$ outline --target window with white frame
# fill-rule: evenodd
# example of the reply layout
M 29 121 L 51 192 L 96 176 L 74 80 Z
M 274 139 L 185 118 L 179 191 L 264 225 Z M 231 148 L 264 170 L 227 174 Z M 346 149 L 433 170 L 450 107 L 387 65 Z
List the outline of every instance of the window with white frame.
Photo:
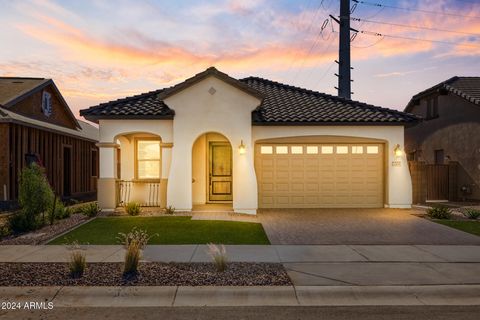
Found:
M 160 140 L 148 139 L 137 139 L 136 142 L 136 179 L 161 179 L 161 155 Z

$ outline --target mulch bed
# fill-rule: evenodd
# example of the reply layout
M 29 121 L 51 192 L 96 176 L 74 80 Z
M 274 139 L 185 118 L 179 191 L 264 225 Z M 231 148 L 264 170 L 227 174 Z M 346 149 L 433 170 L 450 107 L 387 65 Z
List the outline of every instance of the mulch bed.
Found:
M 140 264 L 138 274 L 127 279 L 122 276 L 123 263 L 89 263 L 82 278 L 74 279 L 70 277 L 67 263 L 0 263 L 0 286 L 282 286 L 291 285 L 291 281 L 282 265 L 273 263 L 229 263 L 226 271 L 218 273 L 212 263 L 171 263 L 147 262 Z
M 64 219 L 55 221 L 54 225 L 47 225 L 37 230 L 20 235 L 14 235 L 6 237 L 0 241 L 0 245 L 33 245 L 42 244 L 55 237 L 71 229 L 77 225 L 91 219 L 82 214 L 73 214 L 68 218 Z

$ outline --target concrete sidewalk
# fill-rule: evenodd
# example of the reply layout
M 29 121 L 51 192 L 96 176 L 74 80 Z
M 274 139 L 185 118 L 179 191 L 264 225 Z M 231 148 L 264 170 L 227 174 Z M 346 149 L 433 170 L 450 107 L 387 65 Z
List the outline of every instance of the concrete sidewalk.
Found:
M 299 286 L 388 286 L 480 284 L 480 246 L 378 245 L 265 245 L 233 245 L 226 246 L 229 262 L 266 262 L 283 264 L 294 285 Z M 0 246 L 0 262 L 66 262 L 71 250 L 66 246 Z M 143 251 L 143 261 L 174 262 L 210 262 L 205 245 L 150 245 Z M 92 246 L 81 246 L 86 253 L 87 262 L 124 262 L 124 249 L 120 246 Z
M 480 246 L 440 245 L 226 245 L 229 262 L 262 262 L 285 263 L 333 263 L 356 262 L 386 262 L 449 263 L 480 263 Z M 5 245 L 0 247 L 0 262 L 66 262 L 69 256 L 70 248 L 66 246 L 56 245 L 40 245 L 36 246 L 20 245 Z M 143 261 L 176 262 L 209 262 L 206 245 L 148 245 L 143 253 Z M 116 245 L 85 245 L 80 248 L 86 252 L 87 262 L 123 262 L 124 250 L 122 246 Z
M 422 286 L 340 287 L 336 286 L 318 287 L 289 286 L 281 287 L 0 287 L 0 298 L 5 302 L 9 301 L 19 303 L 32 302 L 52 302 L 54 308 L 65 307 L 157 307 L 176 306 L 181 307 L 192 306 L 359 306 L 380 305 L 403 306 L 426 305 L 480 305 L 480 286 L 464 286 Z

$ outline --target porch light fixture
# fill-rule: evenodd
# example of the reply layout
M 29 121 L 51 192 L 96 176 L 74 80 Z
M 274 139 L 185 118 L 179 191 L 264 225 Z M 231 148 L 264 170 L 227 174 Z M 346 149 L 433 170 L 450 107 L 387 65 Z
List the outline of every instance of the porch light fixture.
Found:
M 244 154 L 246 153 L 246 147 L 243 142 L 243 140 L 241 140 L 241 143 L 238 148 L 239 150 L 239 154 L 243 155 Z
M 396 144 L 396 145 L 394 149 L 394 153 L 396 157 L 399 157 L 403 156 L 403 152 L 399 144 Z

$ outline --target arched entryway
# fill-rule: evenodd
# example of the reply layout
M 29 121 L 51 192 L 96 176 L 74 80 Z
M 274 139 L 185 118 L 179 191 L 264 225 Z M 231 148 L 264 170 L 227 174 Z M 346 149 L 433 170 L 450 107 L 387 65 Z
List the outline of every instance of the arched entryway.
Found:
M 196 139 L 192 147 L 192 203 L 194 207 L 201 208 L 207 204 L 211 209 L 213 204 L 218 208 L 231 209 L 231 205 L 233 200 L 233 170 L 232 147 L 231 143 L 224 135 L 214 132 L 209 132 L 201 135 Z

